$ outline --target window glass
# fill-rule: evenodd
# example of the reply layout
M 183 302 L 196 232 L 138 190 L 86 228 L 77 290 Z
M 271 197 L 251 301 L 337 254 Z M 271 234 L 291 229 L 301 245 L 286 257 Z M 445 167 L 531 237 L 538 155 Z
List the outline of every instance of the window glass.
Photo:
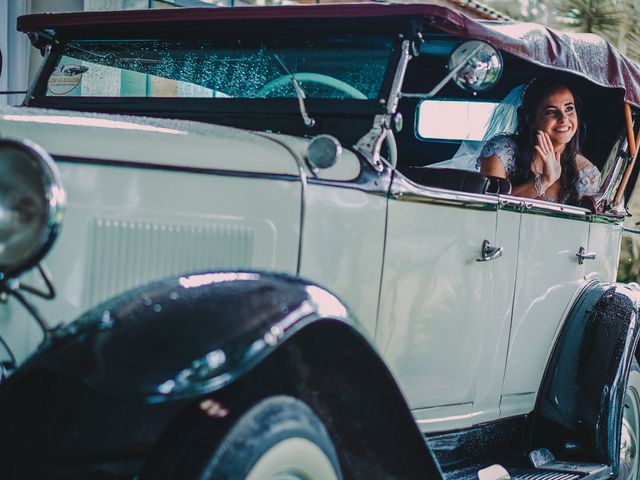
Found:
M 498 103 L 494 102 L 469 101 L 461 100 L 431 100 L 423 100 L 419 105 L 416 126 L 418 137 L 425 139 L 468 140 L 478 141 L 483 139 L 493 113 Z
M 378 99 L 392 49 L 392 39 L 353 37 L 347 35 L 313 40 L 241 40 L 219 44 L 211 42 L 149 41 L 76 41 L 66 44 L 47 82 L 46 96 L 128 97 L 193 97 L 200 98 L 223 97 L 244 98 L 297 97 L 290 74 L 295 77 L 309 98 L 339 98 Z

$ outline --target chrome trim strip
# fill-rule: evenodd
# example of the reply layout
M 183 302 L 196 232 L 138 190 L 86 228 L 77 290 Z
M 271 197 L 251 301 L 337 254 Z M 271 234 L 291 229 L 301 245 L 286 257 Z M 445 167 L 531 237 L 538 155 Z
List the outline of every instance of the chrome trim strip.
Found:
M 426 419 L 419 419 L 415 421 L 419 425 L 424 425 L 435 424 L 457 420 L 469 420 L 484 414 L 487 412 L 483 411 L 478 411 L 476 412 L 472 412 L 467 414 L 455 415 L 440 418 Z M 460 404 L 463 405 L 473 405 L 471 404 Z
M 523 213 L 532 214 L 545 215 L 560 218 L 568 218 L 574 220 L 586 221 L 592 223 L 615 224 L 620 224 L 624 218 L 605 213 L 592 214 L 586 209 L 569 205 L 558 204 L 520 197 L 516 197 L 509 195 L 500 195 L 499 204 L 499 209 L 509 211 L 519 211 Z
M 591 223 L 603 224 L 607 224 L 622 225 L 623 221 L 624 221 L 624 217 L 620 216 L 612 215 L 604 213 L 605 214 L 592 214 L 590 219 Z
M 527 213 L 552 216 L 562 218 L 575 218 L 582 219 L 589 221 L 590 213 L 587 209 L 558 203 L 549 202 L 528 198 L 524 198 L 519 200 L 522 202 L 523 208 L 522 212 Z
M 575 220 L 592 221 L 592 214 L 586 209 L 569 205 L 543 201 L 522 197 L 518 197 L 503 194 L 499 196 L 499 209 L 507 211 L 512 211 L 530 214 L 551 216 L 559 218 L 566 218 Z
M 524 200 L 517 197 L 514 198 L 510 197 L 499 196 L 499 208 L 500 210 L 517 212 L 521 212 L 523 208 L 524 204 Z
M 607 223 L 615 223 L 620 220 L 615 220 L 605 217 L 592 215 L 587 209 L 573 206 L 508 195 L 479 194 L 462 192 L 418 185 L 400 174 L 394 176 L 390 196 L 394 200 L 422 203 L 431 203 L 487 210 L 502 210 L 519 212 L 526 214 L 541 215 L 589 222 L 598 221 L 603 221 Z
M 58 163 L 68 163 L 105 166 L 110 167 L 117 167 L 169 171 L 200 174 L 225 176 L 268 179 L 272 180 L 291 181 L 298 181 L 299 177 L 295 175 L 271 173 L 251 172 L 226 170 L 174 165 L 167 165 L 130 161 L 122 161 L 113 159 L 80 157 L 63 155 L 51 154 L 52 158 Z
M 590 223 L 591 219 L 588 211 L 576 212 L 567 210 L 547 208 L 543 206 L 527 206 L 530 204 L 526 204 L 522 212 L 524 214 L 528 214 L 546 216 L 557 218 L 562 218 L 570 220 L 574 220 L 588 222 Z
M 393 179 L 390 196 L 392 200 L 413 202 L 416 203 L 428 203 L 470 208 L 485 210 L 497 210 L 499 203 L 499 198 L 487 195 L 461 192 L 456 192 L 449 190 L 423 186 L 416 184 L 402 175 L 395 174 Z

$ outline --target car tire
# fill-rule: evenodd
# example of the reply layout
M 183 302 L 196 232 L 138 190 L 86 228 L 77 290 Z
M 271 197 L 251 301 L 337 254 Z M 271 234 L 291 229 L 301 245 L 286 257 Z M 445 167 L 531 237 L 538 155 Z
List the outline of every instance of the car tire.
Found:
M 629 374 L 625 395 L 621 434 L 620 451 L 620 471 L 618 479 L 638 480 L 640 477 L 640 458 L 638 450 L 640 446 L 640 367 L 634 358 Z
M 179 448 L 170 449 L 177 454 L 172 458 L 164 458 L 160 470 L 157 465 L 151 469 L 164 478 L 192 480 L 343 480 L 335 448 L 322 422 L 309 406 L 297 399 L 286 396 L 272 396 L 259 401 L 238 418 L 218 442 L 209 443 L 207 435 L 198 434 L 192 435 L 180 442 Z M 194 424 L 191 433 L 202 429 L 202 425 Z M 156 475 L 146 476 L 142 478 L 155 478 Z

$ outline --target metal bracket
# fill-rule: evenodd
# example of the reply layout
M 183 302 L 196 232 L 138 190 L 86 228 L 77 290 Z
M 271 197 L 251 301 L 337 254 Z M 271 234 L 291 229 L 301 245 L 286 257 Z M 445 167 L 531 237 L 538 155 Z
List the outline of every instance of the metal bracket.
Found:
M 380 150 L 387 133 L 390 128 L 392 116 L 389 114 L 379 114 L 375 116 L 373 125 L 370 131 L 362 137 L 354 147 L 357 151 L 363 155 L 376 171 L 381 172 L 383 169 L 383 164 L 380 157 Z
M 411 46 L 412 42 L 408 40 L 404 40 L 401 45 L 401 56 L 393 80 L 389 97 L 386 103 L 386 113 L 376 115 L 373 122 L 372 128 L 354 145 L 354 149 L 363 155 L 376 171 L 381 172 L 384 167 L 380 157 L 380 152 L 382 144 L 387 135 L 387 131 L 392 128 L 393 116 L 396 112 L 401 95 L 401 89 L 409 60 L 412 58 L 411 51 Z

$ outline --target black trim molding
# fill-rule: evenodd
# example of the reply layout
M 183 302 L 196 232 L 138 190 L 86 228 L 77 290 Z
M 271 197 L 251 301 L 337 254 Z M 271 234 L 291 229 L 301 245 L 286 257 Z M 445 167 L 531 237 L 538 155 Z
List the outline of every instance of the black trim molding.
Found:
M 201 174 L 239 177 L 258 178 L 287 181 L 300 181 L 300 177 L 296 175 L 271 173 L 234 171 L 230 170 L 204 168 L 200 167 L 171 165 L 110 159 L 81 157 L 58 155 L 51 155 L 56 162 L 105 166 L 154 170 Z

